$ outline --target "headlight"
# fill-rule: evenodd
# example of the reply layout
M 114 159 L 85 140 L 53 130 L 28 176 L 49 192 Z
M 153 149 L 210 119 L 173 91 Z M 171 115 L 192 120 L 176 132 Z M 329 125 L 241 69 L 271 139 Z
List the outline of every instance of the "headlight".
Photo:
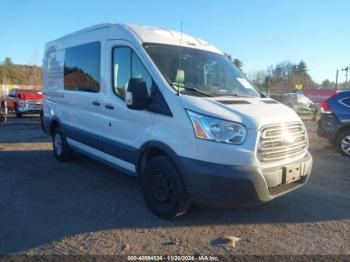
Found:
M 241 124 L 224 120 L 203 115 L 187 110 L 187 113 L 193 125 L 195 136 L 199 138 L 219 142 L 231 144 L 240 144 L 244 142 L 246 135 L 246 128 Z

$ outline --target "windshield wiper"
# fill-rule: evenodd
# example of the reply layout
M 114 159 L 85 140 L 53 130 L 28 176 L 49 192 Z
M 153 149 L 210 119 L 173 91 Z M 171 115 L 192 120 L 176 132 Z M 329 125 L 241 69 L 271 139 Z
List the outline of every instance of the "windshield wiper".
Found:
M 196 88 L 188 87 L 187 87 L 173 83 L 171 83 L 172 86 L 178 88 L 182 88 L 186 90 L 195 92 L 204 96 L 213 97 L 215 96 L 208 93 L 202 91 Z

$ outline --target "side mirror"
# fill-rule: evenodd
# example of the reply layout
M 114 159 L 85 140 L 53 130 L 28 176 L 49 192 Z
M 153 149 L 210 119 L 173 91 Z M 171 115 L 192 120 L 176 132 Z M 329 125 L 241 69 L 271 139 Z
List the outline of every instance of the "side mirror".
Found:
M 129 81 L 127 89 L 125 95 L 125 102 L 128 108 L 136 110 L 145 110 L 150 103 L 150 100 L 146 83 L 143 78 L 131 78 Z

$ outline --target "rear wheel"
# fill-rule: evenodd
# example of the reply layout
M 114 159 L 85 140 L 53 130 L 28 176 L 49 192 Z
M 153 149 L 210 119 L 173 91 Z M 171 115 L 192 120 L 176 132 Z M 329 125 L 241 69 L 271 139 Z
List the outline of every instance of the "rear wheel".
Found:
M 40 121 L 41 127 L 43 132 L 46 133 L 44 123 L 43 115 L 43 111 L 40 111 Z
M 16 113 L 16 118 L 21 118 L 22 116 L 22 114 L 20 113 Z
M 161 156 L 150 159 L 147 163 L 141 178 L 142 188 L 145 200 L 151 211 L 158 216 L 165 219 L 171 219 L 183 215 L 189 208 L 190 201 L 181 177 L 176 167 L 168 157 L 164 156 Z
M 4 124 L 7 120 L 7 118 L 5 114 L 0 114 L 0 122 L 4 122 Z
M 55 128 L 52 133 L 53 151 L 56 158 L 58 160 L 64 162 L 62 161 L 67 161 L 72 159 L 73 157 L 74 151 L 70 148 L 62 131 L 58 128 Z
M 350 157 L 350 130 L 345 130 L 347 131 L 344 131 L 338 135 L 337 143 L 336 144 L 339 151 L 339 152 L 345 156 L 346 156 Z

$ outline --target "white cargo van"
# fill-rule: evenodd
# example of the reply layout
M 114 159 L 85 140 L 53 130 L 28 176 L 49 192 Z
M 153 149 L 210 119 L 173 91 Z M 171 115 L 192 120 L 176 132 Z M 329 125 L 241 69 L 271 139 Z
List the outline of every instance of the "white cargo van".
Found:
M 201 39 L 169 30 L 145 26 L 117 24 L 102 24 L 65 36 L 46 45 L 44 63 L 44 105 L 42 120 L 45 131 L 52 136 L 54 154 L 58 160 L 65 161 L 71 158 L 74 150 L 113 166 L 122 171 L 140 178 L 145 201 L 153 212 L 162 218 L 173 218 L 186 212 L 191 201 L 207 205 L 231 206 L 266 202 L 304 185 L 310 176 L 312 165 L 312 158 L 308 151 L 308 137 L 303 123 L 293 110 L 260 94 L 250 82 L 218 49 Z

